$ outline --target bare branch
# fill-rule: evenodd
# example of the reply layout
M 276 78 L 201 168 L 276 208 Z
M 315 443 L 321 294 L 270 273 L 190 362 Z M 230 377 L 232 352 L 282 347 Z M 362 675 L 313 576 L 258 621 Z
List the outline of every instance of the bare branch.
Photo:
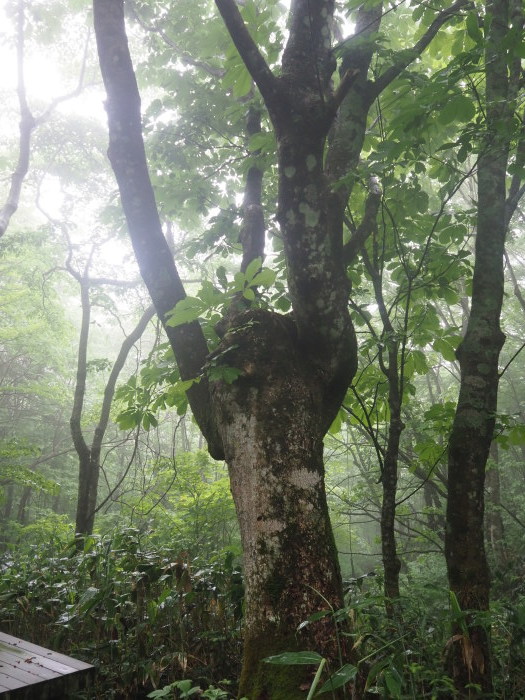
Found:
M 155 314 L 155 308 L 151 304 L 143 313 L 134 329 L 125 337 L 111 371 L 105 387 L 103 401 L 98 424 L 95 430 L 92 446 L 92 454 L 98 461 L 103 439 L 108 423 L 110 410 L 118 377 L 123 368 L 129 353 L 134 344 L 141 338 L 148 324 Z
M 53 99 L 44 112 L 36 118 L 28 106 L 24 72 L 24 27 L 25 23 L 24 6 L 24 0 L 18 0 L 17 30 L 17 71 L 18 77 L 17 90 L 20 114 L 19 133 L 19 154 L 16 167 L 11 177 L 11 185 L 6 202 L 0 211 L 0 239 L 8 228 L 11 218 L 18 208 L 22 185 L 29 168 L 32 132 L 41 124 L 48 119 L 50 115 L 59 104 L 76 97 L 82 92 L 84 85 L 84 80 L 91 30 L 87 34 L 78 85 L 73 91 L 57 98 Z

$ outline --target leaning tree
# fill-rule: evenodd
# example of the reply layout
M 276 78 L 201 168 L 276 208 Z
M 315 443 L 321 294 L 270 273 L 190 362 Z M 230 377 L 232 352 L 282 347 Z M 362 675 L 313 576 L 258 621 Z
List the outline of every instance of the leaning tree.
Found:
M 328 617 L 297 629 L 301 622 L 328 605 L 337 610 L 343 603 L 341 578 L 328 515 L 324 484 L 323 439 L 338 411 L 357 367 L 357 342 L 348 309 L 350 286 L 347 272 L 372 228 L 382 194 L 375 183 L 370 187 L 361 223 L 344 236 L 344 212 L 363 144 L 369 109 L 383 90 L 424 50 L 443 24 L 458 14 L 466 2 L 460 0 L 438 13 L 414 46 L 390 55 L 390 63 L 371 80 L 369 70 L 378 45 L 375 41 L 383 13 L 382 3 L 366 3 L 356 11 L 355 37 L 339 44 L 339 73 L 332 42 L 335 0 L 292 0 L 288 23 L 288 33 L 278 70 L 272 70 L 252 36 L 235 0 L 216 0 L 216 5 L 237 50 L 263 99 L 277 142 L 278 195 L 277 216 L 284 248 L 287 286 L 293 310 L 285 315 L 235 296 L 217 329 L 221 340 L 212 355 L 198 320 L 172 326 L 168 321 L 175 306 L 186 294 L 163 233 L 148 169 L 142 133 L 140 98 L 125 32 L 123 0 L 94 0 L 94 17 L 100 63 L 106 89 L 110 140 L 109 157 L 117 180 L 133 246 L 144 279 L 175 354 L 182 380 L 192 384 L 187 393 L 192 412 L 205 437 L 212 457 L 227 461 L 242 540 L 246 589 L 244 654 L 240 693 L 252 698 L 301 698 L 310 673 L 301 667 L 262 666 L 262 659 L 286 650 L 314 649 L 333 661 L 338 658 L 333 628 Z M 260 197 L 260 173 L 248 172 L 242 232 L 243 270 L 264 251 L 264 221 Z M 233 383 L 206 369 L 223 365 L 237 369 Z

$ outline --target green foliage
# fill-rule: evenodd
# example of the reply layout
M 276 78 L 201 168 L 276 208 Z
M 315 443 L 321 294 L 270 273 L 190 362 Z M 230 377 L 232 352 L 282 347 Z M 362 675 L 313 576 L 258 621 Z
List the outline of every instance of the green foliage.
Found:
M 251 303 L 255 302 L 259 305 L 264 305 L 266 299 L 261 294 L 259 288 L 266 290 L 270 289 L 276 280 L 276 273 L 268 268 L 262 268 L 262 259 L 256 258 L 249 263 L 245 272 L 238 271 L 231 282 L 227 280 L 225 268 L 218 268 L 217 277 L 222 289 L 205 280 L 195 297 L 188 297 L 178 302 L 175 308 L 169 315 L 168 325 L 175 327 L 199 319 L 205 321 L 205 332 L 208 337 L 213 337 L 214 333 L 213 327 L 222 317 L 233 302 L 241 297 Z
M 141 425 L 147 430 L 158 425 L 157 415 L 160 410 L 175 407 L 179 415 L 184 415 L 188 407 L 186 391 L 202 377 L 198 377 L 185 381 L 180 380 L 172 352 L 166 344 L 156 349 L 155 358 L 151 357 L 141 369 L 139 375 L 134 375 L 115 392 L 115 399 L 125 406 L 118 414 L 116 419 L 121 429 L 128 430 Z M 276 272 L 262 266 L 262 259 L 256 258 L 249 263 L 245 272 L 237 272 L 232 280 L 228 281 L 225 268 L 219 267 L 216 272 L 218 286 L 205 279 L 195 296 L 188 296 L 179 302 L 169 315 L 168 324 L 174 327 L 199 320 L 212 348 L 219 340 L 214 328 L 232 304 L 247 303 L 257 306 L 269 306 L 268 296 L 260 290 L 270 290 L 276 281 Z M 215 354 L 203 368 L 212 381 L 222 380 L 228 383 L 235 381 L 241 371 L 224 363 L 222 355 Z M 283 292 L 278 290 L 274 297 L 282 298 Z
M 54 481 L 24 463 L 25 462 L 32 462 L 40 455 L 40 451 L 36 446 L 25 444 L 21 440 L 15 438 L 5 441 L 0 440 L 0 483 L 3 487 L 9 484 L 14 484 L 24 487 L 28 487 L 48 493 L 57 493 L 59 489 L 59 485 Z
M 98 667 L 97 683 L 92 697 L 131 697 L 145 688 L 154 688 L 188 673 L 206 685 L 237 674 L 239 646 L 238 601 L 235 595 L 238 573 L 231 558 L 206 562 L 190 561 L 186 554 L 167 549 L 153 551 L 137 530 L 125 530 L 110 538 L 89 537 L 79 553 L 73 544 L 51 549 L 41 546 L 20 549 L 3 557 L 0 590 L 0 616 L 3 630 L 47 646 L 58 648 L 89 661 Z M 211 691 L 203 697 L 225 697 Z
M 204 450 L 180 453 L 175 460 L 165 457 L 158 458 L 152 465 L 148 489 L 128 499 L 128 506 L 134 513 L 135 521 L 148 529 L 152 542 L 161 547 L 176 534 L 179 546 L 189 550 L 198 550 L 200 557 L 213 556 L 216 551 L 225 549 L 239 553 L 239 542 L 235 511 L 226 470 L 223 465 L 214 462 Z
M 225 691 L 212 685 L 203 691 L 200 686 L 194 686 L 191 680 L 180 680 L 172 683 L 159 690 L 152 691 L 147 697 L 152 698 L 173 697 L 173 693 L 177 692 L 177 697 L 181 699 L 196 696 L 210 700 L 228 700 L 231 696 Z
M 278 665 L 318 665 L 322 660 L 322 656 L 315 652 L 285 652 L 278 655 L 268 657 L 264 660 L 266 663 Z

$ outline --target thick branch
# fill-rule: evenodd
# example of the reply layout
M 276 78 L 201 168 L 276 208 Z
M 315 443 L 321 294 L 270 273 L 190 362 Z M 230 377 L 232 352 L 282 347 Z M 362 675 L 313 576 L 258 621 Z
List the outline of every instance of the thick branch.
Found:
M 264 258 L 264 243 L 265 223 L 262 205 L 262 187 L 263 171 L 256 164 L 249 168 L 246 178 L 242 208 L 243 218 L 240 235 L 243 252 L 241 270 L 245 272 L 250 262 L 259 257 Z M 261 113 L 256 107 L 250 107 L 247 119 L 246 129 L 248 138 L 261 131 Z
M 147 165 L 142 133 L 140 97 L 129 51 L 124 21 L 123 0 L 94 0 L 94 20 L 101 70 L 108 98 L 107 103 L 110 143 L 108 153 L 118 184 L 124 211 L 140 271 L 172 346 L 182 379 L 196 378 L 201 375 L 208 351 L 207 344 L 198 321 L 174 328 L 166 325 L 166 316 L 186 294 L 163 233 Z M 193 385 L 188 392 L 188 398 L 194 415 L 208 443 L 210 454 L 216 458 L 222 458 L 222 447 L 211 412 L 207 379 L 203 377 L 199 383 Z
M 250 34 L 239 11 L 235 0 L 216 0 L 216 5 L 221 15 L 233 41 L 246 67 L 260 91 L 264 101 L 268 104 L 274 103 L 278 94 L 278 83 Z
M 297 81 L 304 87 L 317 93 L 320 99 L 324 99 L 329 88 L 329 83 L 336 66 L 335 60 L 331 48 L 331 26 L 334 10 L 334 0 L 294 0 L 291 2 L 288 40 L 282 57 L 282 75 L 287 84 L 292 85 Z

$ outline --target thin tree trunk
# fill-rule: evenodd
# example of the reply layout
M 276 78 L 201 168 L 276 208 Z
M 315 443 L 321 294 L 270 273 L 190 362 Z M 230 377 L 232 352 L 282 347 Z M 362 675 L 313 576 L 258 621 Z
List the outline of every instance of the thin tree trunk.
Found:
M 388 393 L 389 419 L 387 444 L 384 456 L 381 475 L 382 493 L 381 516 L 381 541 L 384 576 L 384 587 L 386 611 L 389 616 L 393 616 L 396 608 L 395 603 L 400 598 L 399 577 L 401 562 L 397 554 L 397 546 L 395 534 L 397 485 L 398 481 L 398 467 L 400 440 L 404 427 L 401 417 L 403 377 L 403 367 L 399 362 L 400 344 L 396 338 L 398 334 L 392 325 L 383 296 L 382 281 L 377 260 L 372 262 L 367 254 L 362 253 L 368 271 L 371 276 L 383 328 L 379 346 L 379 358 L 381 369 L 388 381 Z M 383 343 L 386 347 L 388 365 L 385 366 Z
M 94 434 L 90 447 L 85 441 L 81 426 L 82 409 L 85 391 L 87 344 L 87 336 L 89 325 L 89 300 L 84 300 L 86 328 L 84 322 L 79 345 L 79 360 L 74 408 L 71 419 L 71 428 L 75 446 L 79 457 L 79 482 L 75 532 L 80 535 L 88 535 L 92 533 L 97 509 L 98 484 L 100 472 L 100 458 L 103 440 L 109 420 L 109 415 L 117 380 L 132 347 L 141 337 L 154 314 L 153 306 L 145 310 L 136 326 L 124 340 L 111 371 L 106 385 L 98 423 L 95 428 Z M 90 295 L 87 288 L 83 295 Z
M 32 492 L 32 488 L 29 486 L 25 486 L 22 492 L 21 498 L 19 502 L 17 514 L 17 521 L 22 525 L 27 524 L 27 507 L 29 503 Z
M 511 128 L 512 107 L 509 103 L 509 87 L 506 52 L 501 49 L 509 26 L 509 0 L 494 0 L 486 6 L 491 19 L 485 54 L 487 132 L 484 147 L 478 166 L 478 193 L 477 228 L 471 311 L 468 320 L 465 335 L 457 351 L 461 371 L 460 394 L 449 442 L 447 522 L 445 548 L 449 585 L 462 611 L 485 611 L 489 609 L 490 579 L 484 544 L 484 495 L 485 471 L 494 429 L 499 378 L 498 359 L 505 338 L 499 326 L 503 295 L 503 259 L 506 228 L 506 176 Z M 457 620 L 448 654 L 448 666 L 460 697 L 471 697 L 470 684 L 478 684 L 484 693 L 492 693 L 492 674 L 488 630 L 469 615 L 467 619 L 468 635 Z

